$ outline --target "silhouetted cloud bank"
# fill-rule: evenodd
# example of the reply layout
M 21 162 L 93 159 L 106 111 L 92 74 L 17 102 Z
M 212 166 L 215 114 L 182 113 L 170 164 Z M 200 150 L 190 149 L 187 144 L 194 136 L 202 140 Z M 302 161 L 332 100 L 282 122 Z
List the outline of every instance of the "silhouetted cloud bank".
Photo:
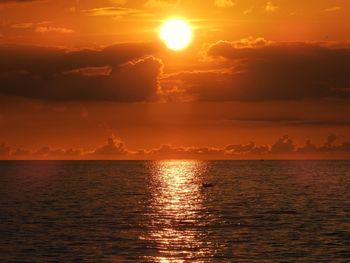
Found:
M 342 153 L 350 159 L 350 142 L 340 142 L 339 138 L 334 134 L 330 134 L 322 145 L 317 145 L 308 140 L 302 145 L 300 145 L 287 135 L 278 138 L 275 142 L 270 145 L 259 145 L 254 142 L 243 144 L 230 144 L 224 147 L 179 147 L 166 144 L 156 148 L 148 150 L 144 149 L 138 150 L 131 150 L 127 148 L 125 143 L 119 138 L 113 136 L 109 138 L 105 144 L 92 150 L 76 149 L 53 149 L 47 146 L 35 151 L 19 148 L 15 149 L 5 144 L 0 144 L 0 155 L 1 159 L 112 159 L 153 159 L 176 158 L 221 159 L 235 159 L 266 158 L 289 159 L 290 157 L 297 156 L 301 158 L 304 156 L 308 156 L 314 159 L 322 158 L 326 153 L 329 159 L 334 154 Z
M 5 95 L 57 101 L 74 101 L 72 100 L 131 102 L 153 100 L 159 87 L 158 79 L 163 66 L 160 60 L 151 55 L 157 48 L 156 44 L 140 43 L 131 43 L 129 44 L 118 44 L 98 50 L 89 49 L 74 51 L 54 48 L 30 46 L 4 45 L 0 47 L 0 94 Z
M 207 57 L 215 60 L 218 68 L 211 70 L 197 70 L 180 72 L 169 75 L 164 80 L 168 85 L 173 81 L 175 85 L 183 84 L 180 88 L 197 100 L 208 101 L 261 101 L 294 100 L 329 98 L 350 98 L 350 79 L 349 75 L 350 61 L 350 47 L 331 46 L 315 43 L 273 43 L 259 37 L 258 39 L 248 39 L 235 42 L 220 41 L 210 46 L 207 50 Z

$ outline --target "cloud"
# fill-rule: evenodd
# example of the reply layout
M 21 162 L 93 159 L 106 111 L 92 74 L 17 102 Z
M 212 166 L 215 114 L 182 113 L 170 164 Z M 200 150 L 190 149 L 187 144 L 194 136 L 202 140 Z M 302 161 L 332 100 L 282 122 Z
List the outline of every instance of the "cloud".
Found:
M 294 152 L 295 148 L 296 148 L 294 143 L 292 139 L 287 135 L 285 135 L 277 140 L 271 147 L 270 153 L 289 153 Z
M 339 136 L 336 135 L 332 133 L 330 134 L 329 134 L 324 143 L 324 145 L 318 148 L 317 147 L 318 152 L 326 152 L 330 153 L 339 152 L 349 152 L 350 150 L 350 142 L 345 142 L 337 144 L 338 139 L 339 141 Z
M 45 26 L 38 26 L 40 27 L 36 27 L 35 31 L 41 33 L 46 33 L 51 32 L 68 34 L 70 33 L 74 33 L 75 31 L 71 29 L 63 27 L 59 27 Z
M 8 4 L 15 3 L 13 4 L 20 3 L 28 3 L 41 1 L 43 0 L 0 0 L 0 4 Z
M 272 43 L 264 38 L 260 37 L 257 38 L 249 37 L 247 38 L 243 38 L 237 41 L 231 42 L 227 42 L 223 41 L 216 43 L 225 45 L 225 43 L 230 43 L 233 47 L 238 49 L 241 48 L 247 48 L 262 47 Z
M 67 28 L 65 27 L 49 26 L 47 25 L 51 23 L 50 21 L 44 21 L 42 22 L 33 23 L 33 22 L 18 23 L 11 25 L 11 28 L 23 30 L 26 29 L 33 29 L 35 32 L 40 33 L 49 33 L 51 32 L 67 34 L 76 32 L 72 29 Z
M 8 146 L 4 144 L 0 144 L 0 157 L 5 157 L 10 155 L 11 148 Z
M 112 68 L 108 66 L 104 66 L 106 67 L 88 67 L 75 69 L 65 72 L 67 74 L 77 75 L 94 76 L 108 76 L 111 74 L 112 70 Z
M 92 155 L 102 156 L 109 155 L 115 156 L 118 155 L 123 155 L 128 154 L 128 150 L 126 148 L 124 144 L 120 139 L 113 136 L 113 137 L 108 138 L 107 143 L 107 144 L 100 147 L 93 151 Z
M 253 12 L 254 6 L 251 6 L 251 7 L 243 11 L 243 14 L 246 15 L 251 14 Z
M 251 142 L 247 144 L 230 144 L 224 147 L 178 147 L 167 144 L 160 147 L 149 150 L 140 150 L 138 155 L 142 155 L 146 158 L 185 158 L 228 159 L 256 157 L 265 158 L 273 158 L 277 156 L 280 158 L 284 156 L 291 156 L 293 155 L 302 157 L 305 154 L 313 154 L 317 158 L 328 153 L 343 153 L 347 154 L 350 153 L 350 142 L 344 142 L 340 144 L 334 144 L 334 135 L 331 135 L 326 138 L 324 145 L 318 146 L 309 140 L 302 146 L 298 147 L 296 142 L 287 135 L 283 136 L 270 145 L 259 145 L 254 142 Z M 330 147 L 324 147 L 329 143 L 330 139 L 332 142 Z
M 221 149 L 208 147 L 177 147 L 167 144 L 168 145 L 163 145 L 159 148 L 156 148 L 149 151 L 145 151 L 143 152 L 147 155 L 154 156 L 159 156 L 174 157 L 174 158 L 183 156 L 186 157 L 196 155 L 200 156 L 203 155 L 216 155 L 221 154 L 223 153 Z
M 335 134 L 331 134 L 327 137 L 324 147 L 329 148 L 331 148 L 337 139 L 337 136 Z
M 133 16 L 143 16 L 144 14 L 145 13 L 140 10 L 130 8 L 122 7 L 118 6 L 120 7 L 105 7 L 82 10 L 82 12 L 89 16 L 112 16 L 116 17 Z
M 287 135 L 284 136 L 278 139 L 275 143 L 270 146 L 269 154 L 317 154 L 314 156 L 322 156 L 322 154 L 331 153 L 350 153 L 350 142 L 345 142 L 337 144 L 336 145 L 336 141 L 340 138 L 334 134 L 329 134 L 325 140 L 324 145 L 318 146 L 311 141 L 312 140 L 307 140 L 303 146 L 297 147 L 296 143 Z
M 259 158 L 287 158 L 294 156 L 301 158 L 310 154 L 315 158 L 319 158 L 323 156 L 328 156 L 335 153 L 340 154 L 341 158 L 347 157 L 350 158 L 350 142 L 346 142 L 336 143 L 340 139 L 336 135 L 330 134 L 322 145 L 318 146 L 308 139 L 304 145 L 300 146 L 291 138 L 287 135 L 283 136 L 270 145 L 259 145 L 255 142 L 251 142 L 247 144 L 232 144 L 222 147 L 203 146 L 201 147 L 182 147 L 165 144 L 160 147 L 148 150 L 146 149 L 135 151 L 128 149 L 124 142 L 119 138 L 112 136 L 107 140 L 106 144 L 97 147 L 93 150 L 75 149 L 71 148 L 65 149 L 47 147 L 43 147 L 36 151 L 32 151 L 20 148 L 13 149 L 5 144 L 0 144 L 0 159 L 96 159 L 158 159 L 181 158 L 216 159 Z M 334 155 L 335 159 L 338 156 Z
M 0 0 L 0 3 L 19 3 L 34 2 L 39 0 Z
M 220 8 L 232 7 L 236 5 L 236 1 L 234 0 L 215 0 L 214 2 L 215 6 L 219 7 Z
M 333 6 L 335 7 L 330 7 L 323 10 L 326 12 L 336 12 L 342 10 L 342 7 L 338 6 Z
M 323 120 L 312 120 L 300 118 L 284 116 L 276 116 L 274 117 L 262 117 L 246 118 L 248 117 L 242 118 L 226 118 L 225 121 L 235 122 L 239 123 L 260 124 L 258 125 L 265 124 L 273 124 L 293 126 L 350 126 L 350 121 L 346 120 L 341 121 L 337 120 L 331 120 L 327 119 Z
M 224 150 L 225 154 L 229 155 L 233 155 L 252 154 L 264 154 L 268 153 L 270 149 L 269 148 L 268 146 L 259 146 L 254 143 L 255 142 L 250 142 L 250 143 L 245 145 L 243 144 L 238 144 L 230 145 L 226 146 Z
M 23 156 L 22 157 L 30 156 L 31 154 L 31 152 L 29 150 L 21 148 L 18 148 L 16 149 L 12 152 L 13 157 L 14 156 L 19 157 Z
M 269 3 L 268 1 L 265 7 L 265 11 L 270 13 L 275 12 L 279 9 L 279 7 L 271 2 L 270 0 Z
M 163 65 L 159 59 L 149 55 L 158 49 L 157 45 L 151 44 L 131 44 L 118 44 L 99 50 L 83 50 L 73 51 L 51 48 L 28 46 L 0 46 L 0 88 L 0 94 L 4 95 L 49 100 L 83 100 L 133 102 L 151 100 L 155 97 L 159 87 L 158 78 L 161 73 Z
M 175 6 L 176 2 L 175 4 L 173 0 L 172 2 L 161 0 L 148 0 L 144 5 L 145 7 L 150 8 L 169 8 Z
M 35 23 L 28 22 L 26 23 L 19 23 L 11 25 L 11 28 L 20 29 L 25 29 L 32 28 Z
M 16 5 L 25 5 L 34 3 L 39 2 L 43 2 L 48 0 L 0 0 L 0 6 L 4 6 L 4 7 Z
M 71 148 L 66 150 L 64 149 L 52 149 L 49 147 L 44 147 L 33 153 L 33 156 L 36 156 L 40 158 L 57 158 L 62 159 L 60 158 L 67 159 L 76 157 L 80 157 L 82 154 L 83 153 L 79 150 L 75 150 Z M 19 153 L 21 153 L 28 152 L 28 151 L 22 149 Z M 18 148 L 15 154 L 18 155 Z
M 318 152 L 318 148 L 317 148 L 316 144 L 312 143 L 311 140 L 307 140 L 304 146 L 303 146 L 299 148 L 298 148 L 297 152 L 302 153 L 316 153 Z
M 109 0 L 112 4 L 121 5 L 125 5 L 127 2 L 127 0 Z
M 215 59 L 216 67 L 221 69 L 209 70 L 186 71 L 171 74 L 164 77 L 162 81 L 169 87 L 177 85 L 177 90 L 183 90 L 194 99 L 202 101 L 274 101 L 311 99 L 322 98 L 350 98 L 350 78 L 348 70 L 350 66 L 350 47 L 331 47 L 314 43 L 272 43 L 262 38 L 254 39 L 249 38 L 240 41 L 230 42 L 221 41 L 211 45 L 207 52 L 208 56 Z

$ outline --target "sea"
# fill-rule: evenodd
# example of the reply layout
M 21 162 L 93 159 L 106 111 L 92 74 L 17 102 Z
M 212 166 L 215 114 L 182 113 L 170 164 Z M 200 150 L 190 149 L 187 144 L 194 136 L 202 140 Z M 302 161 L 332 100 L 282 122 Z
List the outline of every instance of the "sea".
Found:
M 0 161 L 0 262 L 227 262 L 350 262 L 350 161 L 221 161 L 166 160 L 162 161 Z

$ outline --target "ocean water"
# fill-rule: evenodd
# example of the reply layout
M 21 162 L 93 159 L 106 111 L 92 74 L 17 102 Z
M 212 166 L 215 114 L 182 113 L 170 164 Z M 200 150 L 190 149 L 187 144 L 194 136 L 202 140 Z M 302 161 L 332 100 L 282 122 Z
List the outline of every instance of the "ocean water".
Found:
M 15 161 L 0 163 L 0 262 L 350 262 L 350 161 L 344 161 L 52 161 Z M 213 183 L 213 187 L 202 187 L 205 182 Z

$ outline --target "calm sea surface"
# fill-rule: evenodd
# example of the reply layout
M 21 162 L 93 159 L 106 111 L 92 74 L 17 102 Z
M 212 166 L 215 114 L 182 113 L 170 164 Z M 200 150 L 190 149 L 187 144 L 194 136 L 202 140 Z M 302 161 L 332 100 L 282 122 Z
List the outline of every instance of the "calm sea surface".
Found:
M 93 262 L 350 262 L 350 162 L 342 161 L 127 161 L 35 161 L 0 162 L 0 262 L 16 261 L 35 262 L 70 262 L 74 261 Z M 202 187 L 205 182 L 213 183 L 213 187 Z

